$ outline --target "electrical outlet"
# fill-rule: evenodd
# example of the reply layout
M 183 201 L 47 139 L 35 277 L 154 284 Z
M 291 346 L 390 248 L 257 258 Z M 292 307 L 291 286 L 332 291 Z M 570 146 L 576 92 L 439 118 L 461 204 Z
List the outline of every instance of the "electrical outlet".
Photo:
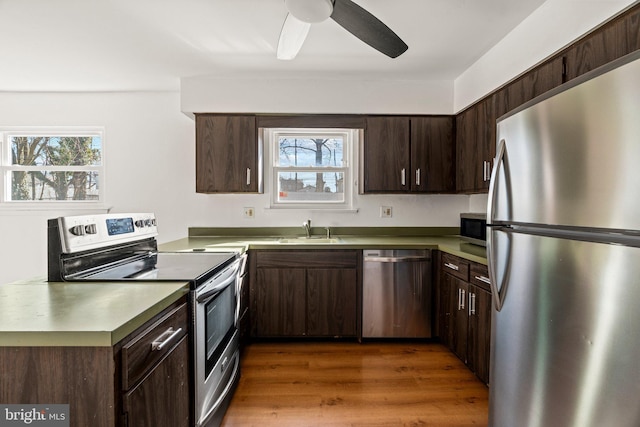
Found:
M 381 206 L 380 209 L 380 217 L 383 218 L 391 218 L 392 216 L 392 207 L 390 206 Z
M 248 218 L 253 219 L 255 216 L 255 211 L 253 207 L 245 207 L 244 210 L 244 218 Z

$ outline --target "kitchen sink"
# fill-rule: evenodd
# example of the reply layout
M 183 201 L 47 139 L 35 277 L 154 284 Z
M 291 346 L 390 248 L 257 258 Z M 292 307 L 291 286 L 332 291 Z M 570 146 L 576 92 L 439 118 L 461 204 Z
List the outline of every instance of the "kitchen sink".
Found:
M 302 244 L 330 244 L 341 243 L 342 240 L 338 238 L 329 238 L 311 237 L 309 238 L 305 237 L 295 237 L 291 238 L 282 238 L 278 240 L 279 243 L 283 243 L 285 244 L 289 243 Z

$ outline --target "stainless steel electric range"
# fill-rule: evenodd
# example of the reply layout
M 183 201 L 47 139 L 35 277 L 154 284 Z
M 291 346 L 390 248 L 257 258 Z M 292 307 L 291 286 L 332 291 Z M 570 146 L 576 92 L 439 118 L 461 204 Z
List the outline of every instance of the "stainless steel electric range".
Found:
M 192 364 L 194 390 L 193 419 L 196 426 L 216 426 L 220 424 L 238 381 L 240 372 L 238 323 L 241 276 L 246 263 L 246 256 L 231 252 L 225 253 L 199 252 L 158 252 L 157 247 L 157 222 L 155 216 L 149 213 L 113 214 L 59 217 L 48 221 L 48 281 L 73 281 L 90 282 L 96 285 L 103 281 L 190 281 Z

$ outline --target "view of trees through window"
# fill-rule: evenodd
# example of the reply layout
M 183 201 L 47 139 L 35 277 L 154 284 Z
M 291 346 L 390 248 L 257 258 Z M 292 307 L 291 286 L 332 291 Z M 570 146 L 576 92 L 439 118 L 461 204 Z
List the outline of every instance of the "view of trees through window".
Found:
M 278 142 L 279 157 L 277 161 L 278 173 L 278 199 L 282 201 L 344 201 L 344 139 L 338 136 L 324 137 L 293 137 L 284 135 L 279 137 Z
M 17 201 L 42 201 L 65 200 L 83 201 L 99 199 L 99 171 L 102 160 L 102 138 L 96 135 L 91 136 L 10 136 L 9 141 L 11 160 L 9 168 L 10 173 L 11 193 L 10 199 Z

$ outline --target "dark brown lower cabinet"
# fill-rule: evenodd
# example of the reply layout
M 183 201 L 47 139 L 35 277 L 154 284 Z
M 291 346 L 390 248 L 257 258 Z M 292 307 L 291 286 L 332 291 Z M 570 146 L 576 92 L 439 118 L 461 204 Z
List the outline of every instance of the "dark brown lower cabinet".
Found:
M 489 366 L 490 344 L 491 320 L 491 293 L 480 287 L 470 284 L 468 292 L 471 312 L 468 321 L 467 350 L 467 363 L 479 378 L 485 383 L 489 384 Z
M 189 407 L 188 400 L 184 397 L 189 395 L 189 379 L 188 375 L 189 343 L 186 335 L 169 355 L 156 366 L 152 370 L 146 378 L 131 390 L 124 394 L 123 403 L 124 412 L 126 419 L 125 425 L 129 427 L 140 426 L 187 426 L 189 422 Z
M 487 385 L 489 381 L 489 367 L 491 320 L 491 294 L 489 288 L 486 266 L 465 260 L 449 254 L 442 254 L 440 265 L 438 289 L 437 308 L 439 326 L 438 331 L 441 341 L 453 352 Z
M 346 269 L 342 268 L 317 268 L 307 270 L 307 336 L 356 336 L 356 306 L 357 301 L 356 292 L 357 276 L 355 268 Z
M 357 333 L 357 320 L 358 264 L 358 251 L 351 250 L 313 251 L 270 251 L 255 251 L 252 257 L 251 270 L 251 306 L 252 336 L 257 337 L 355 337 Z
M 190 427 L 190 396 L 189 365 L 190 357 L 188 332 L 188 311 L 186 302 L 182 300 L 167 309 L 118 343 L 111 347 L 0 347 L 0 367 L 2 374 L 0 385 L 0 402 L 20 404 L 69 404 L 69 426 L 74 427 L 130 427 L 135 426 Z M 175 329 L 182 328 L 182 333 L 164 349 L 151 351 L 151 343 L 170 327 Z
M 251 317 L 255 324 L 255 336 L 301 336 L 305 334 L 306 328 L 305 322 L 306 310 L 306 289 L 305 285 L 306 275 L 305 269 L 299 268 L 260 268 L 256 271 L 255 292 L 255 312 Z

